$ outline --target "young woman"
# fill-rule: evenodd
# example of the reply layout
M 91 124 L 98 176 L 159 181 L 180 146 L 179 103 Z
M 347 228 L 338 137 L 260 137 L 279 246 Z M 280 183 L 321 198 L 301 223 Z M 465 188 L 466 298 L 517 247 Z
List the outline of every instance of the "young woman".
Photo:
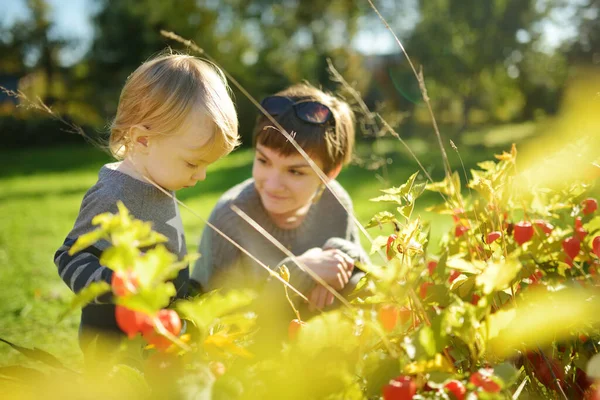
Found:
M 338 291 L 358 282 L 360 275 L 354 267 L 355 260 L 366 261 L 367 257 L 360 245 L 358 230 L 350 216 L 294 147 L 273 125 L 267 117 L 259 116 L 253 134 L 255 156 L 251 178 L 233 187 L 221 197 L 208 220 L 269 267 L 275 270 L 284 263 L 290 271 L 290 283 L 307 296 L 319 308 L 332 304 L 334 297 L 303 271 L 279 249 L 232 210 L 231 206 L 236 205 L 284 245 L 308 267 Z M 263 100 L 261 104 L 266 110 L 296 141 L 327 176 L 329 185 L 347 209 L 352 213 L 352 202 L 348 194 L 335 179 L 345 164 L 350 160 L 354 142 L 354 115 L 347 103 L 307 84 L 297 84 Z M 199 250 L 201 256 L 193 269 L 192 280 L 203 292 L 220 287 L 245 286 L 261 286 L 270 276 L 265 270 L 207 225 L 202 235 Z

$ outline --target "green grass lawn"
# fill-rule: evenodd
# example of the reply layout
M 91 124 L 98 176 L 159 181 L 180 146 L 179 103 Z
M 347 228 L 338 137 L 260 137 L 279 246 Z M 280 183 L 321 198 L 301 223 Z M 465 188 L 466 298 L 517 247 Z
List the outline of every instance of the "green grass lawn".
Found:
M 63 148 L 0 152 L 0 310 L 0 337 L 27 347 L 39 347 L 77 366 L 82 361 L 77 342 L 78 314 L 72 314 L 58 323 L 57 318 L 71 300 L 72 294 L 59 277 L 53 262 L 53 255 L 71 228 L 77 214 L 83 194 L 96 180 L 98 169 L 111 158 L 100 151 L 90 146 Z M 386 159 L 385 169 L 372 170 L 354 165 L 342 171 L 339 180 L 354 199 L 356 216 L 363 225 L 376 212 L 384 209 L 382 204 L 368 202 L 369 198 L 377 196 L 379 189 L 402 184 L 418 167 L 416 163 L 396 140 L 381 140 L 372 144 L 360 144 L 358 155 L 368 161 L 373 155 Z M 207 180 L 192 188 L 180 192 L 177 196 L 202 217 L 207 218 L 218 197 L 228 188 L 250 176 L 253 153 L 249 150 L 239 150 L 209 168 Z M 438 179 L 443 176 L 440 151 L 437 144 L 414 141 L 410 144 L 427 170 Z M 426 206 L 442 200 L 438 195 L 429 192 L 418 203 L 417 214 L 432 222 L 432 245 L 451 227 L 451 220 L 422 211 Z M 203 221 L 183 210 L 182 214 L 190 251 L 195 251 L 203 226 Z M 494 150 L 473 151 L 469 149 L 460 153 L 467 168 L 474 166 L 476 162 L 492 158 Z M 21 355 L 0 342 L 0 366 L 12 364 L 21 360 Z M 460 168 L 459 158 L 454 153 L 449 155 L 454 168 Z M 370 234 L 377 237 L 378 231 L 372 230 Z

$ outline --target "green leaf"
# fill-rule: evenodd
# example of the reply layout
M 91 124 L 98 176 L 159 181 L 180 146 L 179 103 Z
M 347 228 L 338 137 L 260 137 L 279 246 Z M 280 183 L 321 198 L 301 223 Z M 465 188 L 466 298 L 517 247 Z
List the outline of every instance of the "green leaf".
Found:
M 477 311 L 475 306 L 457 299 L 456 301 L 449 305 L 443 314 L 442 331 L 447 332 L 452 332 L 452 334 L 460 338 L 472 349 L 475 343 L 475 338 L 478 332 L 480 324 L 476 314 Z
M 114 271 L 121 271 L 129 269 L 133 266 L 138 259 L 141 253 L 137 248 L 125 243 L 122 243 L 108 248 L 100 255 L 100 264 L 109 268 Z
M 484 261 L 479 260 L 467 261 L 462 258 L 463 257 L 461 255 L 449 257 L 446 263 L 447 267 L 463 272 L 474 274 L 478 274 L 485 269 L 486 265 Z
M 397 210 L 398 211 L 400 215 L 404 216 L 407 220 L 409 220 L 414 208 L 414 203 L 410 203 L 406 205 L 401 207 L 398 207 Z
M 419 330 L 418 337 L 418 343 L 420 344 L 421 348 L 425 350 L 426 354 L 429 358 L 433 357 L 436 353 L 436 345 L 435 336 L 432 328 L 425 325 Z
M 93 282 L 88 286 L 78 292 L 71 302 L 68 308 L 61 313 L 58 318 L 58 322 L 62 321 L 67 315 L 76 310 L 80 309 L 98 297 L 102 295 L 111 291 L 111 286 L 107 282 L 102 281 L 98 282 Z
M 495 191 L 491 181 L 487 179 L 478 176 L 468 184 L 468 186 L 478 192 L 486 201 L 490 202 L 494 200 L 495 196 Z
M 149 250 L 143 255 L 137 259 L 134 268 L 140 279 L 140 281 L 143 286 L 159 284 L 170 279 L 174 279 L 177 275 L 178 271 L 187 266 L 185 260 L 178 262 L 177 258 L 174 254 L 170 253 L 164 245 L 160 244 Z
M 441 354 L 437 353 L 434 357 L 429 359 L 421 360 L 408 364 L 404 368 L 404 373 L 416 375 L 434 371 L 450 373 L 454 372 L 452 366 L 446 358 Z
M 224 316 L 242 307 L 248 306 L 257 297 L 256 293 L 248 290 L 233 290 L 223 294 L 218 291 L 210 292 L 192 300 L 194 301 L 178 302 L 177 309 L 181 314 L 195 323 L 195 325 L 206 332 L 213 325 L 219 322 L 219 318 Z
M 466 298 L 472 292 L 475 287 L 476 280 L 476 276 L 472 276 L 466 277 L 468 276 L 461 275 L 452 282 L 451 286 L 451 290 L 455 292 L 462 298 Z
M 446 195 L 446 196 L 453 197 L 455 194 L 460 192 L 460 177 L 457 172 L 454 172 L 450 178 L 446 177 L 443 181 L 430 183 L 426 185 L 426 189 L 430 191 L 439 192 Z
M 495 339 L 500 333 L 504 329 L 508 327 L 512 323 L 516 316 L 516 309 L 507 309 L 505 310 L 500 310 L 488 316 L 486 322 L 482 327 L 483 330 L 487 330 L 487 334 L 488 340 Z
M 172 282 L 164 282 L 152 287 L 140 287 L 137 293 L 124 297 L 116 297 L 116 303 L 132 310 L 136 310 L 151 315 L 166 307 L 170 304 L 171 298 L 175 296 L 176 290 Z
M 584 224 L 584 228 L 590 232 L 591 233 L 598 233 L 599 230 L 600 232 L 600 216 L 596 216 L 590 220 L 587 224 Z M 593 237 L 591 237 L 590 240 L 593 240 Z M 593 235 L 588 235 L 591 236 Z
M 0 367 L 0 376 L 15 379 L 19 381 L 26 382 L 30 384 L 33 382 L 39 382 L 46 378 L 46 375 L 40 371 L 35 369 L 21 366 L 17 365 L 10 366 Z
M 369 199 L 369 201 L 376 202 L 390 202 L 400 204 L 404 203 L 402 197 L 397 195 L 386 194 L 373 198 Z
M 4 342 L 12 348 L 27 357 L 33 360 L 41 362 L 52 367 L 64 370 L 71 371 L 63 365 L 64 364 L 53 355 L 47 352 L 37 348 L 28 348 L 24 347 L 14 344 L 6 339 L 0 338 L 0 342 Z
M 494 375 L 502 379 L 505 385 L 505 387 L 509 387 L 511 385 L 516 381 L 520 374 L 519 370 L 517 370 L 511 363 L 504 363 L 498 364 L 493 367 L 494 371 Z
M 121 398 L 135 398 L 140 399 L 149 398 L 151 394 L 150 388 L 142 372 L 130 366 L 122 364 L 112 366 L 108 382 L 114 390 L 119 393 Z
M 426 183 L 422 183 L 414 185 L 410 192 L 410 196 L 412 197 L 412 201 L 416 200 L 425 190 L 426 188 Z
M 387 236 L 378 236 L 373 240 L 370 251 L 370 254 L 373 254 L 382 248 L 386 246 L 388 238 Z
M 102 239 L 107 238 L 106 232 L 100 228 L 96 230 L 92 231 L 79 236 L 75 243 L 70 247 L 68 254 L 73 255 L 80 251 L 85 249 Z
M 555 341 L 565 340 L 571 337 L 572 333 L 584 329 L 588 326 L 600 324 L 600 298 L 595 290 L 590 290 L 579 288 L 566 288 L 556 292 L 538 291 L 527 291 L 517 304 L 515 317 L 509 325 L 504 328 L 494 340 L 490 341 L 489 348 L 490 352 L 496 356 L 501 357 L 513 356 L 517 349 L 527 349 L 542 348 L 549 345 Z
M 338 310 L 318 315 L 310 320 L 300 331 L 296 340 L 297 347 L 293 351 L 301 357 L 312 357 L 319 354 L 324 350 L 328 351 L 335 348 L 339 353 L 340 357 L 346 355 L 350 356 L 359 346 L 359 339 L 354 333 L 355 329 L 353 320 L 345 316 Z
M 385 189 L 381 191 L 383 192 L 390 195 L 395 195 L 406 196 L 413 189 L 414 183 L 418 175 L 418 172 L 415 172 L 415 173 L 411 175 L 405 183 L 399 187 L 395 188 L 395 187 L 389 189 Z
M 394 215 L 388 211 L 383 211 L 376 214 L 371 219 L 365 227 L 366 228 L 368 229 L 376 226 L 380 226 L 387 223 L 391 223 L 395 221 L 396 221 L 396 219 Z
M 486 161 L 485 161 L 477 163 L 477 166 L 483 170 L 490 171 L 495 169 L 496 165 L 496 164 L 494 161 L 488 160 Z
M 248 332 L 256 325 L 257 317 L 256 313 L 250 312 L 244 312 L 242 313 L 236 313 L 225 315 L 220 318 L 220 323 L 227 326 L 236 326 L 240 332 Z
M 93 216 L 92 223 L 93 225 L 97 225 L 106 226 L 114 219 L 115 214 L 108 212 L 104 212 L 106 213 L 99 214 L 94 217 Z
M 478 276 L 476 281 L 478 286 L 481 286 L 484 294 L 489 294 L 495 291 L 499 291 L 508 288 L 514 279 L 515 279 L 522 267 L 520 261 L 516 258 L 510 258 L 503 261 L 489 263 L 483 273 Z

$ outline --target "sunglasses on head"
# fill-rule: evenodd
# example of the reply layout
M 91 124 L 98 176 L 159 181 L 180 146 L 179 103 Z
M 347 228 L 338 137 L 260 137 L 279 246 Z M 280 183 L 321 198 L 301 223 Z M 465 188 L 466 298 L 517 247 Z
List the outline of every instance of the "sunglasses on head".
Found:
M 270 96 L 265 98 L 261 101 L 261 105 L 270 115 L 275 116 L 282 115 L 291 108 L 293 108 L 296 116 L 301 120 L 308 123 L 318 125 L 322 125 L 330 121 L 334 122 L 333 114 L 330 108 L 323 104 L 315 101 L 307 101 L 295 102 L 290 98 L 282 96 Z

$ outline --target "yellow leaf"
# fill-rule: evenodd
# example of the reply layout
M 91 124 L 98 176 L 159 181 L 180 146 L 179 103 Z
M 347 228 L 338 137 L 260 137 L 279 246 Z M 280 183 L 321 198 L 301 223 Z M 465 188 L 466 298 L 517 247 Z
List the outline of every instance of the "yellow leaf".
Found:
M 482 325 L 482 329 L 487 332 L 488 341 L 489 340 L 496 338 L 502 330 L 509 326 L 512 323 L 516 316 L 516 310 L 512 309 L 498 311 L 488 317 L 486 322 Z
M 510 286 L 511 283 L 515 278 L 522 267 L 521 263 L 515 258 L 511 258 L 501 262 L 495 262 L 488 264 L 484 271 L 477 278 L 477 285 L 482 287 L 484 294 L 489 294 L 495 291 L 503 290 Z
M 495 155 L 495 158 L 502 161 L 507 161 L 514 162 L 516 159 L 517 153 L 516 146 L 513 142 L 511 149 L 511 151 L 512 152 L 508 153 L 504 151 L 501 155 Z
M 597 290 L 586 290 L 579 288 L 569 288 L 554 292 L 548 292 L 544 290 L 534 290 L 517 303 L 515 310 L 515 316 L 504 329 L 500 329 L 497 337 L 489 342 L 488 349 L 492 354 L 501 357 L 512 356 L 517 350 L 538 348 L 547 346 L 556 341 L 564 340 L 571 336 L 572 332 L 581 330 L 589 325 L 596 326 L 600 325 L 600 298 Z M 499 320 L 498 329 L 503 321 Z
M 443 372 L 453 372 L 453 368 L 446 358 L 442 354 L 436 353 L 433 359 L 427 360 L 417 361 L 409 364 L 404 367 L 404 373 L 413 375 L 414 374 L 420 374 L 426 372 L 438 371 Z

